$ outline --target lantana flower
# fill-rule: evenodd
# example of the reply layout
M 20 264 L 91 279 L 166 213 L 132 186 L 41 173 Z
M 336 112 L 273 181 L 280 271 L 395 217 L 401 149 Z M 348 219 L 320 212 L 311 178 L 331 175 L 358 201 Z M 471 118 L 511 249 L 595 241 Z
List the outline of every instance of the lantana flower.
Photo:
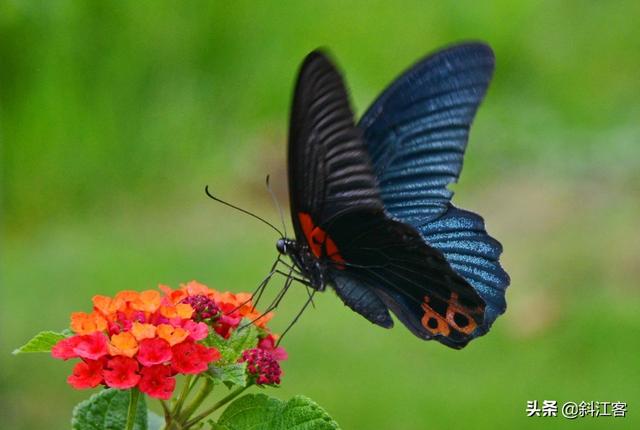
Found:
M 134 291 L 121 291 L 113 297 L 94 295 L 92 313 L 76 312 L 71 314 L 71 329 L 75 334 L 58 342 L 51 351 L 53 357 L 65 360 L 79 359 L 67 381 L 76 389 L 92 388 L 101 385 L 118 389 L 137 388 L 153 398 L 170 399 L 176 386 L 175 375 L 196 375 L 208 370 L 209 366 L 222 357 L 219 351 L 202 343 L 212 332 L 226 340 L 240 326 L 241 320 L 250 321 L 259 329 L 260 337 L 256 347 L 243 352 L 240 362 L 246 362 L 248 375 L 258 385 L 279 385 L 282 372 L 278 362 L 286 358 L 286 351 L 275 346 L 276 336 L 265 327 L 272 314 L 262 314 L 253 307 L 250 294 L 242 293 L 219 292 L 193 280 L 175 290 L 163 285 L 158 290 Z

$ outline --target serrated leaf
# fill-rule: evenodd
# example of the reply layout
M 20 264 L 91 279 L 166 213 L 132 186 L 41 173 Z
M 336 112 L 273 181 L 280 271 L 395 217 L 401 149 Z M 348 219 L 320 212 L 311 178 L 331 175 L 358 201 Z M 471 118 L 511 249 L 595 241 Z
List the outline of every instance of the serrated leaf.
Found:
M 223 383 L 241 386 L 243 387 L 247 385 L 246 367 L 246 363 L 238 363 L 218 365 L 216 364 L 210 366 L 207 375 L 217 383 Z
M 283 411 L 276 417 L 276 421 L 273 428 L 280 429 L 313 430 L 330 430 L 339 429 L 338 425 L 325 410 L 312 400 L 305 396 L 299 395 L 292 398 L 287 402 Z
M 249 325 L 243 320 L 241 323 L 243 328 L 239 330 L 235 330 L 227 340 L 227 344 L 234 351 L 234 356 L 229 359 L 235 363 L 240 358 L 244 350 L 255 348 L 258 342 L 258 332 L 255 326 L 251 324 Z
M 53 347 L 61 340 L 67 337 L 65 334 L 52 331 L 43 331 L 37 334 L 24 345 L 14 350 L 12 354 L 27 353 L 35 353 L 50 352 Z
M 249 429 L 256 430 L 268 430 L 272 429 L 271 424 L 279 412 L 284 408 L 285 402 L 275 398 L 262 394 L 251 394 L 240 397 L 229 405 L 222 414 L 217 423 L 226 427 L 230 430 L 245 430 Z
M 243 396 L 229 405 L 218 420 L 218 424 L 223 426 L 230 430 L 334 430 L 339 429 L 338 424 L 329 416 L 327 412 L 307 397 L 301 396 L 296 396 L 286 402 L 263 394 L 253 394 Z
M 121 430 L 125 428 L 130 396 L 130 392 L 126 390 L 106 389 L 93 395 L 88 399 L 78 404 L 73 410 L 72 425 L 72 430 Z M 148 430 L 148 414 L 144 395 L 139 397 L 134 425 L 134 430 Z
M 241 356 L 242 351 L 256 347 L 258 342 L 258 332 L 255 326 L 245 320 L 241 320 L 240 325 L 241 329 L 234 330 L 228 339 L 225 339 L 213 331 L 209 334 L 207 338 L 203 340 L 203 344 L 210 347 L 214 347 L 219 350 L 221 357 L 218 363 L 223 364 L 229 364 L 236 363 Z

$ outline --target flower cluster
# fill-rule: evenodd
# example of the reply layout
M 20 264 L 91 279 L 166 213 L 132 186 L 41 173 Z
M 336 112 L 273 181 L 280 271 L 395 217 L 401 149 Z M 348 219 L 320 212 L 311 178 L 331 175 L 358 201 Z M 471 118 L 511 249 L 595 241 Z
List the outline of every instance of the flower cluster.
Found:
M 279 384 L 282 372 L 278 362 L 271 353 L 263 349 L 257 348 L 243 351 L 241 361 L 247 361 L 247 369 L 249 373 L 254 379 L 257 385 L 262 385 Z
M 213 331 L 226 340 L 238 326 L 243 318 L 252 322 L 260 329 L 260 338 L 256 350 L 261 352 L 255 364 L 247 357 L 240 360 L 247 360 L 250 374 L 265 372 L 265 378 L 255 380 L 260 384 L 278 384 L 281 372 L 277 361 L 286 358 L 284 350 L 275 347 L 275 337 L 265 327 L 272 314 L 261 314 L 254 308 L 249 294 L 222 293 L 193 281 L 175 290 L 161 284 L 160 291 L 121 291 L 113 297 L 93 296 L 93 309 L 92 313 L 76 312 L 71 315 L 71 329 L 76 334 L 58 342 L 51 351 L 54 358 L 65 359 L 80 358 L 67 382 L 77 389 L 96 387 L 101 384 L 118 389 L 136 388 L 152 397 L 168 400 L 172 395 L 176 384 L 175 375 L 180 374 L 198 374 L 207 370 L 210 364 L 220 358 L 218 350 L 199 343 Z

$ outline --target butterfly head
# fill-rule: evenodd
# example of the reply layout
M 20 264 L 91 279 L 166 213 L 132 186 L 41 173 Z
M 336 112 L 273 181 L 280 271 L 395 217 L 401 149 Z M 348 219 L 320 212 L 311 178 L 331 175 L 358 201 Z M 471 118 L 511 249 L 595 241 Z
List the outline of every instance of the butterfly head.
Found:
M 276 243 L 276 248 L 279 253 L 283 255 L 290 255 L 291 253 L 295 248 L 295 241 L 285 238 L 280 238 Z

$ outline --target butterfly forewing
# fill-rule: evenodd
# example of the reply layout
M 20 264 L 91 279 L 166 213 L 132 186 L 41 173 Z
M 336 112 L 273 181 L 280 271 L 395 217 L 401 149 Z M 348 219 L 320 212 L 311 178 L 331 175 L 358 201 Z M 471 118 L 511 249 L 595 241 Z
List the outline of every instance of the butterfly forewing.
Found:
M 308 55 L 302 64 L 295 89 L 290 121 L 288 163 L 290 196 L 292 219 L 298 239 L 304 235 L 301 217 L 312 217 L 314 226 L 324 226 L 334 217 L 346 211 L 356 208 L 383 208 L 375 180 L 361 136 L 361 130 L 356 127 L 345 87 L 341 75 L 325 54 L 315 51 Z

